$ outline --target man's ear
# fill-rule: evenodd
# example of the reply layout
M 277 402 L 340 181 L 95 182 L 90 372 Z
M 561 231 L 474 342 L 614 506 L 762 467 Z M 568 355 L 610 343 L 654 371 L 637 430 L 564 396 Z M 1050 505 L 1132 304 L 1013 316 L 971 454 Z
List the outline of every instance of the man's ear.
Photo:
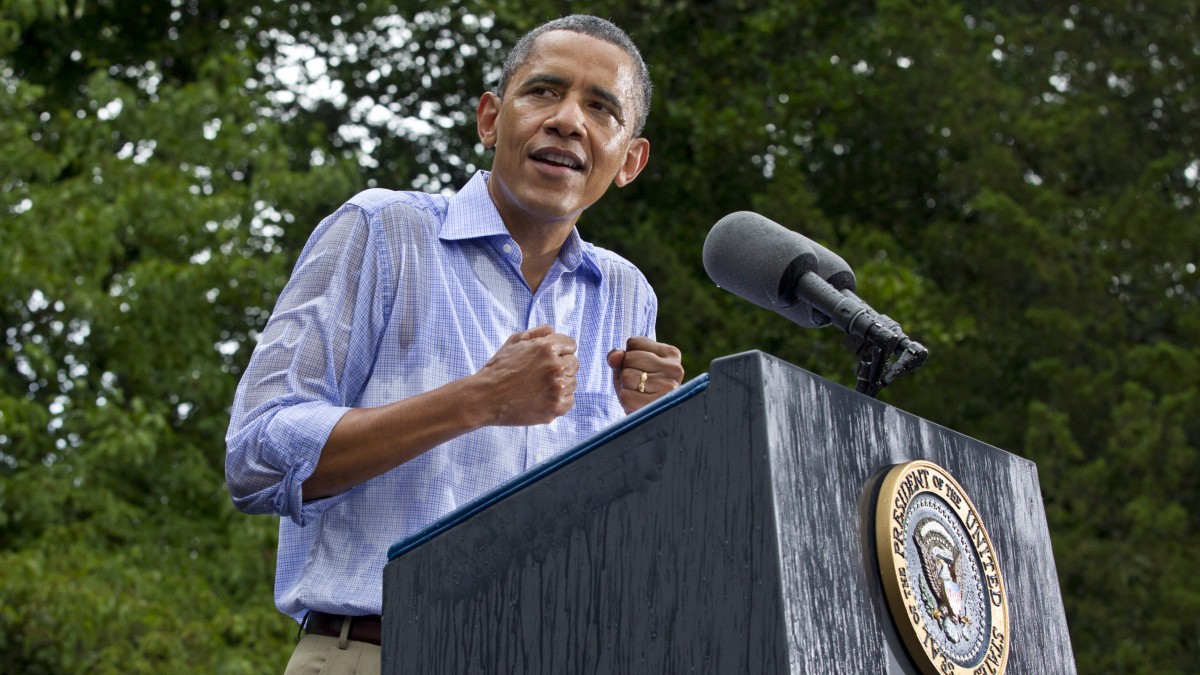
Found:
M 620 188 L 632 182 L 645 167 L 648 161 L 650 149 L 648 140 L 640 137 L 632 140 L 628 146 L 625 160 L 614 178 L 614 183 Z
M 482 94 L 477 109 L 477 129 L 480 140 L 486 149 L 491 149 L 495 147 L 497 141 L 496 136 L 496 121 L 500 111 L 501 99 L 491 91 Z

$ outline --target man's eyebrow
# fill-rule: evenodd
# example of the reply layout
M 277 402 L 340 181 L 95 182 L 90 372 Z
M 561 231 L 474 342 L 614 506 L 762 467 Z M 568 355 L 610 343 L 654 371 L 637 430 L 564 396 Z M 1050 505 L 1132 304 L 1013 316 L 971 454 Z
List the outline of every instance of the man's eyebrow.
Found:
M 569 82 L 566 78 L 556 75 L 545 73 L 535 73 L 521 83 L 523 88 L 536 84 L 549 84 L 557 86 L 568 86 Z M 613 107 L 618 116 L 623 119 L 624 109 L 619 97 L 609 90 L 598 86 L 589 87 L 589 93 L 603 100 Z
M 607 89 L 598 86 L 594 86 L 589 89 L 592 94 L 602 99 L 611 105 L 614 109 L 618 117 L 623 119 L 623 107 L 619 98 L 612 92 Z
M 565 86 L 569 84 L 567 80 L 560 76 L 542 73 L 535 73 L 528 78 L 522 83 L 522 87 L 527 87 L 533 84 L 550 84 L 560 86 Z

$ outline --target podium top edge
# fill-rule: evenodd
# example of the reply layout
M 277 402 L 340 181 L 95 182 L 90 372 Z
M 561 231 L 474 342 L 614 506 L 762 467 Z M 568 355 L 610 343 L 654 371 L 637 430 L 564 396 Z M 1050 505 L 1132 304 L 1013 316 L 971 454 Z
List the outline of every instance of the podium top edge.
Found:
M 515 477 L 454 510 L 411 535 L 394 543 L 387 552 L 389 562 L 441 534 L 499 501 L 554 472 L 629 430 L 705 391 L 709 384 L 709 374 L 703 373 L 684 384 L 674 391 L 592 435 L 551 460 Z

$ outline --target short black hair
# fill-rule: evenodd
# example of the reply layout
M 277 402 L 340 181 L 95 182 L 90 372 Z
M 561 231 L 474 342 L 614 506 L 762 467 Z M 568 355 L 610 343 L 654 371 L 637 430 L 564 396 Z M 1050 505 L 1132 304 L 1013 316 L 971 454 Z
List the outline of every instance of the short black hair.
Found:
M 494 93 L 503 99 L 512 77 L 530 58 L 536 39 L 546 33 L 554 31 L 569 31 L 589 36 L 619 47 L 631 58 L 637 68 L 640 87 L 637 103 L 633 137 L 641 134 L 648 116 L 652 92 L 652 84 L 647 67 L 637 47 L 623 30 L 608 20 L 588 15 L 569 15 L 540 25 L 524 35 L 509 52 L 505 60 L 501 79 Z

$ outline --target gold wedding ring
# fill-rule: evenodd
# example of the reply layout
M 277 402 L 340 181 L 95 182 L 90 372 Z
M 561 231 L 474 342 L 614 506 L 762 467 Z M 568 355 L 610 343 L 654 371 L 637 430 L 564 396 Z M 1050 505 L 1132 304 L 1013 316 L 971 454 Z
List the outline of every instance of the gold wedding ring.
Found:
M 645 387 L 648 377 L 648 372 L 643 371 L 640 377 L 639 382 L 637 386 L 637 391 L 640 393 L 645 393 Z

